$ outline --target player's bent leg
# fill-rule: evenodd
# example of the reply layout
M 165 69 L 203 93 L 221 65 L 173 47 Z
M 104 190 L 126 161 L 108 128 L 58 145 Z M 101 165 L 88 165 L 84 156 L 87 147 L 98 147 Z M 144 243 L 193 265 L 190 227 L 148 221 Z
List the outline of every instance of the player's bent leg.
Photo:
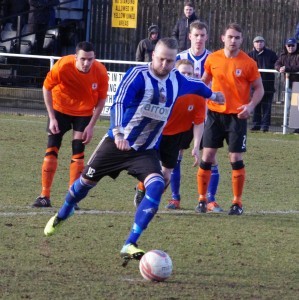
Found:
M 130 233 L 120 253 L 121 257 L 125 259 L 125 264 L 127 259 L 140 259 L 144 253 L 144 251 L 137 248 L 137 241 L 142 233 L 147 227 L 150 222 L 158 210 L 162 194 L 163 194 L 165 186 L 164 179 L 160 174 L 150 174 L 145 180 L 144 183 L 146 189 L 146 193 L 135 214 L 135 219 Z
M 53 235 L 64 221 L 68 218 L 74 214 L 74 208 L 77 203 L 81 200 L 86 197 L 90 189 L 92 189 L 98 182 L 92 182 L 81 177 L 76 180 L 69 190 L 65 198 L 65 202 L 64 203 L 56 215 L 49 220 L 44 230 L 44 234 L 47 236 Z

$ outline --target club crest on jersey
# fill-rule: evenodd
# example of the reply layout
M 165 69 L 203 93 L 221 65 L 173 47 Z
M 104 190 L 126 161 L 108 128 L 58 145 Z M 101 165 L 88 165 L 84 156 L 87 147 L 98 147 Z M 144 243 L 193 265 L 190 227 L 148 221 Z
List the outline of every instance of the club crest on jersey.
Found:
M 240 69 L 236 69 L 236 72 L 235 73 L 237 77 L 241 76 L 242 70 Z
M 96 90 L 98 86 L 98 84 L 96 83 L 92 83 L 92 90 Z
M 166 101 L 166 96 L 165 89 L 162 87 L 159 92 L 160 93 L 159 102 L 161 103 L 165 103 Z

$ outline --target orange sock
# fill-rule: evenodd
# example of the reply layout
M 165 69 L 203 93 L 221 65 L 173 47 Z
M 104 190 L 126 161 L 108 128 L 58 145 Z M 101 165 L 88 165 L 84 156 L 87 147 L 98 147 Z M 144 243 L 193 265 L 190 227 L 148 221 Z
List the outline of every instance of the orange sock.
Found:
M 143 182 L 139 181 L 137 186 L 138 190 L 143 191 L 145 191 L 145 188 Z
M 84 153 L 80 153 L 78 154 L 72 155 L 70 166 L 70 175 L 69 186 L 71 186 L 75 180 L 77 180 L 80 176 L 84 168 Z
M 199 198 L 198 201 L 207 201 L 206 196 L 210 179 L 211 177 L 211 170 L 205 170 L 200 167 L 199 168 L 197 174 L 197 181 Z
M 43 161 L 42 168 L 42 188 L 41 195 L 50 198 L 51 187 L 53 182 L 54 176 L 57 168 L 58 162 L 57 163 L 58 152 L 58 148 L 56 147 L 49 147 L 51 148 L 47 148 L 45 156 Z
M 237 204 L 241 206 L 242 206 L 242 196 L 245 180 L 245 168 L 243 168 L 236 170 L 232 170 L 232 186 L 234 198 L 233 200 L 233 204 Z

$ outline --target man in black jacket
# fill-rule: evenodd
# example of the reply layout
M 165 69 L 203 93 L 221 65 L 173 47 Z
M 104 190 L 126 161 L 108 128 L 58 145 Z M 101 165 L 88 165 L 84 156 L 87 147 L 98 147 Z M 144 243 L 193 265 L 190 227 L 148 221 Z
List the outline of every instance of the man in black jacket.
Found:
M 271 112 L 273 97 L 275 90 L 274 86 L 275 82 L 275 74 L 271 73 L 261 72 L 262 81 L 265 93 L 261 101 L 255 108 L 253 114 L 253 124 L 254 126 L 250 129 L 253 131 L 257 131 L 261 130 L 268 133 L 271 122 Z M 277 56 L 275 52 L 265 47 L 265 40 L 262 36 L 258 36 L 254 38 L 253 42 L 254 50 L 247 54 L 256 61 L 259 69 L 274 69 L 274 66 L 277 59 Z
M 148 29 L 148 38 L 144 39 L 140 41 L 137 47 L 136 54 L 136 61 L 145 62 L 150 62 L 152 59 L 152 54 L 154 50 L 156 44 L 160 38 L 159 29 L 157 25 L 151 25 Z
M 172 32 L 171 36 L 177 39 L 179 46 L 179 52 L 180 52 L 187 49 L 191 47 L 191 44 L 189 38 L 189 28 L 191 23 L 195 20 L 199 19 L 195 14 L 195 9 L 194 5 L 192 1 L 185 1 L 184 4 L 184 14 L 177 22 Z

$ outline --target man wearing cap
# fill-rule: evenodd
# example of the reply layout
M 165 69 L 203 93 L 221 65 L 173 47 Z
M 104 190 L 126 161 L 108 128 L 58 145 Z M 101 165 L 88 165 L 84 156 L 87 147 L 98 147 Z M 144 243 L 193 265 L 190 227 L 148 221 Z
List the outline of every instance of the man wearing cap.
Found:
M 297 42 L 295 38 L 288 38 L 286 41 L 283 53 L 281 54 L 275 64 L 275 69 L 281 73 L 286 73 L 299 72 L 299 48 Z M 289 87 L 291 88 L 292 87 L 292 83 L 295 82 L 299 82 L 299 74 L 290 74 L 289 77 L 290 83 Z M 295 129 L 294 133 L 299 133 L 299 129 Z M 291 89 L 289 91 L 289 95 L 291 95 Z
M 261 101 L 255 108 L 253 114 L 253 127 L 250 129 L 253 131 L 257 131 L 261 130 L 268 133 L 271 122 L 271 110 L 274 92 L 275 92 L 274 83 L 275 85 L 275 77 L 274 73 L 261 72 L 262 81 L 265 93 Z M 259 69 L 274 69 L 275 62 L 277 61 L 277 56 L 275 52 L 265 47 L 265 39 L 261 36 L 256 36 L 253 40 L 253 50 L 247 54 L 256 61 Z
M 159 31 L 159 27 L 156 25 L 151 25 L 148 29 L 148 38 L 144 39 L 140 41 L 137 47 L 136 54 L 136 61 L 145 62 L 150 62 L 152 59 L 152 53 L 154 49 L 156 44 L 160 38 Z

